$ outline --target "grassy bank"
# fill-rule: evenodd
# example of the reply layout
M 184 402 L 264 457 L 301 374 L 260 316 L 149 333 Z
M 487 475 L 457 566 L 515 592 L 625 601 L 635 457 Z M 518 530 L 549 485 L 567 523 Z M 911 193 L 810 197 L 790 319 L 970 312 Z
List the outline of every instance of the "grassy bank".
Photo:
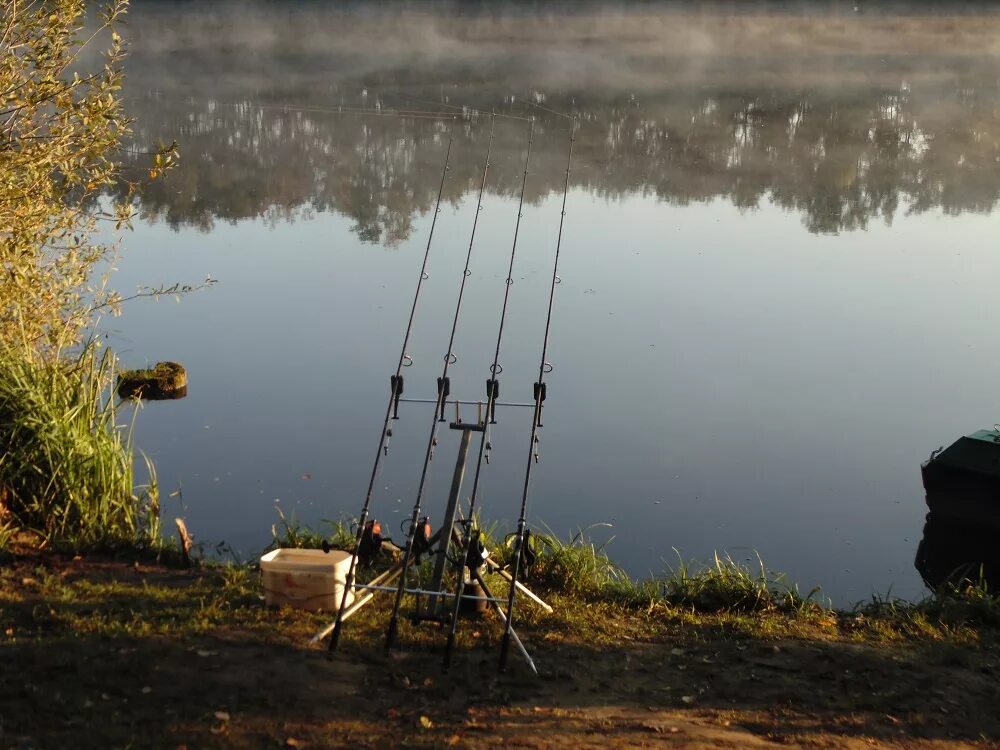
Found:
M 527 583 L 555 608 L 550 615 L 521 597 L 516 628 L 540 668 L 536 677 L 512 654 L 512 668 L 502 676 L 495 671 L 503 621 L 494 614 L 461 624 L 452 671 L 441 674 L 443 630 L 401 621 L 401 650 L 385 657 L 382 648 L 391 597 L 382 595 L 348 622 L 340 653 L 331 660 L 310 638 L 330 621 L 329 614 L 265 609 L 258 570 L 252 564 L 203 562 L 187 570 L 151 564 L 160 545 L 150 504 L 132 491 L 131 446 L 105 394 L 109 378 L 98 369 L 86 377 L 50 364 L 21 366 L 0 393 L 17 393 L 21 419 L 6 418 L 39 472 L 8 465 L 7 485 L 22 488 L 6 502 L 10 537 L 0 567 L 0 747 L 68 747 L 522 747 L 526 748 L 687 747 L 996 747 L 1000 733 L 995 707 L 1000 695 L 1000 600 L 980 585 L 940 591 L 917 603 L 878 598 L 848 611 L 829 608 L 812 591 L 804 595 L 761 563 L 752 569 L 722 556 L 702 565 L 684 564 L 650 579 L 635 581 L 583 532 L 565 540 L 552 533 L 535 534 Z M 315 531 L 282 516 L 273 528 L 273 546 L 352 545 L 351 525 L 335 522 Z M 490 528 L 483 530 L 497 563 L 509 563 L 510 540 Z M 106 502 L 103 492 L 119 499 L 104 515 L 90 515 L 88 502 Z M 49 427 L 34 411 L 69 405 Z M 392 563 L 391 548 L 360 579 L 366 580 Z M 66 469 L 52 456 L 72 457 L 85 468 Z M 490 575 L 494 595 L 506 595 L 506 581 Z M 23 502 L 46 488 L 45 504 Z M 53 481 L 33 480 L 48 471 Z
M 694 604 L 568 593 L 551 580 L 531 584 L 556 610 L 549 616 L 523 599 L 517 628 L 540 669 L 536 678 L 515 658 L 507 675 L 495 673 L 501 624 L 495 616 L 462 623 L 453 670 L 442 676 L 440 664 L 444 635 L 437 627 L 401 624 L 401 651 L 385 658 L 382 647 L 390 597 L 382 597 L 348 622 L 341 653 L 331 661 L 309 638 L 331 619 L 327 614 L 264 609 L 257 574 L 246 566 L 218 565 L 175 571 L 138 562 L 84 559 L 20 549 L 0 567 L 0 696 L 0 744 L 9 747 L 479 747 L 730 747 L 808 746 L 813 747 L 995 747 L 1000 735 L 996 710 L 1000 648 L 994 605 L 969 592 L 938 597 L 918 605 L 878 603 L 852 612 L 784 605 L 780 596 L 766 606 L 700 609 Z M 725 588 L 724 574 L 712 566 L 685 575 L 702 587 Z M 504 592 L 502 579 L 494 577 L 495 594 Z
M 531 537 L 536 560 L 524 576 L 530 584 L 583 603 L 601 603 L 636 611 L 666 607 L 699 615 L 724 614 L 751 634 L 772 615 L 788 621 L 815 622 L 844 617 L 874 636 L 892 639 L 929 634 L 942 637 L 955 635 L 965 628 L 1000 628 L 1000 597 L 980 580 L 945 586 L 916 602 L 878 595 L 847 610 L 836 610 L 821 598 L 818 586 L 804 594 L 782 573 L 769 570 L 760 557 L 754 568 L 718 554 L 708 563 L 685 562 L 678 556 L 678 564 L 659 575 L 636 580 L 611 558 L 604 544 L 595 543 L 583 530 L 564 540 L 548 529 Z M 355 531 L 348 521 L 328 521 L 314 530 L 279 512 L 279 521 L 273 525 L 270 549 L 284 547 L 319 549 L 325 541 L 335 548 L 353 549 Z M 495 524 L 480 528 L 492 560 L 506 568 L 511 561 L 511 538 L 499 535 Z M 372 573 L 386 569 L 392 558 L 386 554 L 376 564 Z

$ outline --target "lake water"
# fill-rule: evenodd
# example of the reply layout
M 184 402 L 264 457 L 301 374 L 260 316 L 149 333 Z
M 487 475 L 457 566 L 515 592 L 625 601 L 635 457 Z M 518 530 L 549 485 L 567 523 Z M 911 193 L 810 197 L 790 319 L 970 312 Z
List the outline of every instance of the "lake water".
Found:
M 489 111 L 497 112 L 492 158 L 451 372 L 453 396 L 484 398 L 514 226 L 530 116 L 536 125 L 503 352 L 502 399 L 529 402 L 536 377 L 565 170 L 569 111 L 580 117 L 554 312 L 544 429 L 529 504 L 529 520 L 563 534 L 602 523 L 589 532 L 636 576 L 717 552 L 766 564 L 843 605 L 886 591 L 913 598 L 923 590 L 912 561 L 926 514 L 918 467 L 933 449 L 1000 419 L 1000 345 L 992 315 L 1000 269 L 1000 42 L 1000 17 L 991 11 L 954 15 L 927 5 L 883 11 L 846 5 L 828 13 L 743 5 L 735 16 L 719 6 L 596 5 L 214 4 L 135 3 L 126 29 L 133 46 L 126 91 L 138 150 L 177 139 L 181 166 L 147 190 L 116 279 L 119 289 L 218 278 L 217 286 L 182 300 L 131 303 L 124 317 L 107 322 L 112 344 L 129 366 L 171 358 L 189 367 L 188 399 L 148 405 L 139 418 L 139 445 L 156 460 L 168 515 L 182 515 L 202 542 L 225 541 L 248 558 L 268 543 L 276 505 L 303 522 L 356 515 L 361 507 L 432 215 L 448 140 L 454 139 L 443 201 L 409 353 L 406 396 L 434 398 L 468 244 L 490 128 Z M 412 506 L 431 417 L 429 405 L 403 404 L 372 507 L 394 537 Z M 500 408 L 480 500 L 484 516 L 514 526 L 527 455 L 531 410 Z M 433 522 L 440 519 L 459 437 L 445 430 L 432 463 L 426 506 Z

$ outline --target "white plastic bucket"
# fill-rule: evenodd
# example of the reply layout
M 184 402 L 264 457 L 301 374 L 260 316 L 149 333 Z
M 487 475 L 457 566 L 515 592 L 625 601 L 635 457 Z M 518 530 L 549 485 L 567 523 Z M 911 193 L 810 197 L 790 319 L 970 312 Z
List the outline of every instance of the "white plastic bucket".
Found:
M 301 609 L 336 612 L 341 603 L 347 574 L 351 563 L 351 554 L 345 551 L 335 550 L 326 553 L 321 550 L 291 549 L 278 549 L 261 556 L 260 562 L 266 606 L 275 607 L 288 606 Z M 350 606 L 353 601 L 353 592 L 349 592 L 345 605 Z

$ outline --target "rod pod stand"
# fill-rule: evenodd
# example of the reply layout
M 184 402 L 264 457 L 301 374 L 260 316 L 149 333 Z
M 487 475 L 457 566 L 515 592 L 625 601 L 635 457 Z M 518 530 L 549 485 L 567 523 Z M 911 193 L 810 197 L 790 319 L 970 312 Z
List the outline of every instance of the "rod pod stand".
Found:
M 486 425 L 485 412 L 480 402 L 476 422 L 466 423 L 457 420 L 450 424 L 450 429 L 462 432 L 446 509 L 442 526 L 430 535 L 427 548 L 438 547 L 434 552 L 436 559 L 434 579 L 426 590 L 416 589 L 427 596 L 430 604 L 421 612 L 419 606 L 413 617 L 416 622 L 433 621 L 450 625 L 448 641 L 443 668 L 446 672 L 453 652 L 456 635 L 458 610 L 464 595 L 464 576 L 457 580 L 455 593 L 444 591 L 444 576 L 448 560 L 449 539 L 459 553 L 456 557 L 470 573 L 470 579 L 478 582 L 500 618 L 506 625 L 506 616 L 503 609 L 493 595 L 482 574 L 483 567 L 499 575 L 547 612 L 551 613 L 553 609 L 519 581 L 514 582 L 513 577 L 492 560 L 481 541 L 479 531 L 472 528 L 472 519 L 463 519 L 460 504 L 461 492 L 472 433 L 485 431 Z M 404 564 L 401 560 L 366 584 L 352 584 L 351 588 L 362 596 L 338 616 L 337 620 L 313 636 L 311 643 L 315 643 L 336 632 L 337 622 L 341 623 L 371 601 L 378 592 L 385 591 L 384 585 L 402 575 Z M 513 642 L 531 669 L 537 673 L 534 663 L 517 634 L 511 629 Z M 446 604 L 449 598 L 454 598 L 455 609 L 450 619 L 447 615 Z M 456 527 L 456 519 L 465 527 L 465 533 L 461 535 Z M 369 521 L 365 528 L 377 526 L 377 522 Z M 412 556 L 416 555 L 418 550 L 412 549 Z
M 438 547 L 435 556 L 435 563 L 431 586 L 432 590 L 442 591 L 443 581 L 448 558 L 447 552 L 453 534 L 472 435 L 473 432 L 481 432 L 486 428 L 480 420 L 476 424 L 456 422 L 449 425 L 452 430 L 460 430 L 462 434 L 451 485 Z M 440 610 L 444 602 L 441 598 L 431 595 L 429 599 L 426 611 L 423 616 L 418 612 L 417 619 L 426 619 L 441 620 Z
M 484 422 L 478 420 L 474 423 L 465 423 L 457 421 L 450 424 L 448 428 L 462 432 L 446 508 L 438 538 L 438 547 L 434 554 L 435 562 L 433 577 L 429 590 L 439 592 L 443 591 L 443 579 L 448 558 L 447 553 L 452 537 L 471 440 L 472 432 L 482 432 L 485 428 Z M 416 621 L 427 620 L 442 621 L 440 609 L 444 602 L 440 595 L 431 594 L 428 598 L 427 608 L 422 612 L 418 608 L 414 615 Z M 398 630 L 398 608 L 392 615 L 387 633 L 385 649 L 387 653 L 394 646 Z M 407 562 L 406 557 L 408 551 L 404 551 L 404 570 Z

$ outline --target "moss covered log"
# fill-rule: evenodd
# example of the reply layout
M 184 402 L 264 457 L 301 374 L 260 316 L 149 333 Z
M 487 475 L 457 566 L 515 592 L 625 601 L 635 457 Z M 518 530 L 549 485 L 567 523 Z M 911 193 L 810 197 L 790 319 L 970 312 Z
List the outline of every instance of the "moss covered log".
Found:
M 118 374 L 117 394 L 122 398 L 134 398 L 152 400 L 167 400 L 183 398 L 187 395 L 188 378 L 186 370 L 179 362 L 158 362 L 153 368 L 125 370 Z

